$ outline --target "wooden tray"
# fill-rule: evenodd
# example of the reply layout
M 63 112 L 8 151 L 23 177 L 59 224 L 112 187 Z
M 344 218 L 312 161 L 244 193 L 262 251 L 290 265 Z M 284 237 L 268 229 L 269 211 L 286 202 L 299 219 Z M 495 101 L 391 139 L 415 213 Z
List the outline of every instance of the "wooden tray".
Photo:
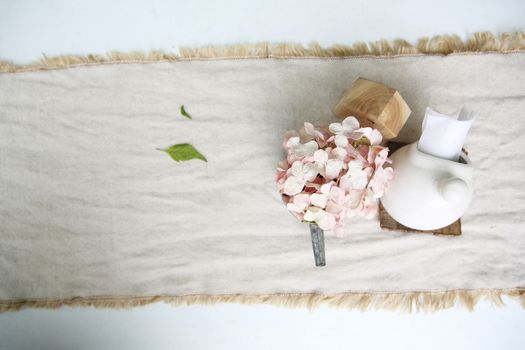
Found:
M 394 219 L 393 219 L 380 202 L 379 207 L 379 213 L 380 227 L 385 230 L 398 231 L 405 232 L 426 233 L 438 235 L 453 235 L 457 236 L 461 235 L 461 219 L 459 219 L 455 222 L 450 225 L 440 229 L 427 231 L 411 229 L 399 223 Z M 390 142 L 386 145 L 389 147 L 390 151 L 389 153 L 391 154 L 399 148 L 406 144 L 395 142 Z
M 405 226 L 399 223 L 388 214 L 380 202 L 379 207 L 379 213 L 380 227 L 385 230 L 394 231 L 409 232 L 422 233 L 426 233 L 438 235 L 453 235 L 457 236 L 461 235 L 461 219 L 459 219 L 455 222 L 450 225 L 440 229 L 434 230 L 425 231 L 412 229 Z

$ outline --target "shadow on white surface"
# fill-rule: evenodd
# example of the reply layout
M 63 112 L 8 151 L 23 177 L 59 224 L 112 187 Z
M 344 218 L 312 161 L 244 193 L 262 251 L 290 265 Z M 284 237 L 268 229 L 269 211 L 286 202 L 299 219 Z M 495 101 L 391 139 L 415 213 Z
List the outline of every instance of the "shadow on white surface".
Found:
M 524 312 L 515 301 L 506 298 L 507 307 L 497 308 L 485 302 L 480 302 L 473 313 L 460 309 L 451 309 L 434 313 L 404 313 L 384 311 L 364 312 L 322 307 L 310 311 L 306 309 L 290 309 L 264 305 L 248 306 L 233 304 L 221 304 L 213 306 L 197 306 L 175 307 L 161 303 L 133 309 L 121 310 L 64 307 L 58 310 L 27 309 L 0 315 L 0 349 L 42 349 L 46 350 L 71 349 L 238 349 L 345 349 L 354 347 L 380 349 L 525 349 L 525 323 Z

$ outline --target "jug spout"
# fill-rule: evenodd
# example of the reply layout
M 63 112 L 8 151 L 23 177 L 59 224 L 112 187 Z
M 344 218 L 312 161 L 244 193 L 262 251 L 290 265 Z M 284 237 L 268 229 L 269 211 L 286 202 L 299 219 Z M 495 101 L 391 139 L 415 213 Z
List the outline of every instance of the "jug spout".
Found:
M 438 187 L 438 191 L 443 199 L 448 202 L 452 203 L 456 203 L 461 201 L 469 195 L 469 188 L 466 182 L 460 178 L 454 177 L 450 177 L 439 180 L 437 185 Z

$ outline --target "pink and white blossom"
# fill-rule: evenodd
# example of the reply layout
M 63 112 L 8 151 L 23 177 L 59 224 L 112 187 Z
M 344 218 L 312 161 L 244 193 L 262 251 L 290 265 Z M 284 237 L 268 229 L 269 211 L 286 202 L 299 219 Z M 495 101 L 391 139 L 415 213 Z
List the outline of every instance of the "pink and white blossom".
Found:
M 311 163 L 304 163 L 298 160 L 291 165 L 289 171 L 291 174 L 284 182 L 283 186 L 282 193 L 286 195 L 295 195 L 301 192 L 308 181 L 313 181 L 316 177 L 318 173 L 317 167 Z
M 354 117 L 347 117 L 341 122 L 343 123 L 333 123 L 329 125 L 329 130 L 335 135 L 343 135 L 349 137 L 353 137 L 354 133 L 359 127 L 360 126 L 358 120 Z
M 315 223 L 322 229 L 333 233 L 338 236 L 342 235 L 346 220 L 354 216 L 373 218 L 377 212 L 378 202 L 393 177 L 393 169 L 384 165 L 391 162 L 388 158 L 388 149 L 380 145 L 383 138 L 378 130 L 367 127 L 361 128 L 356 118 L 348 117 L 340 123 L 333 123 L 328 127 L 316 128 L 312 123 L 304 123 L 303 130 L 286 132 L 282 144 L 287 153 L 287 158 L 278 164 L 276 182 L 289 211 L 299 219 L 306 222 Z

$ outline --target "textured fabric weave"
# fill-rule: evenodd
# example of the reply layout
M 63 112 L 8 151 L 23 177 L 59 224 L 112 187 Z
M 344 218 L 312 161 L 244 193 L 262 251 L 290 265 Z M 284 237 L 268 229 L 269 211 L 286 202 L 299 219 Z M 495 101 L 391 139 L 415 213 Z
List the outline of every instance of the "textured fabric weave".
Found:
M 458 289 L 525 288 L 525 150 L 523 114 L 525 110 L 525 53 L 509 54 L 468 54 L 388 58 L 211 60 L 168 63 L 92 65 L 68 69 L 0 74 L 0 301 L 107 296 L 153 296 L 158 295 L 312 293 L 439 291 Z M 457 238 L 380 231 L 378 221 L 357 219 L 348 225 L 345 238 L 326 237 L 327 267 L 314 268 L 309 229 L 289 214 L 281 201 L 274 180 L 276 164 L 282 159 L 281 138 L 286 130 L 300 128 L 304 120 L 319 124 L 336 121 L 332 111 L 346 89 L 360 76 L 398 88 L 413 112 L 399 139 L 412 142 L 418 138 L 425 107 L 430 106 L 444 113 L 453 113 L 465 104 L 479 113 L 465 145 L 476 168 L 474 201 L 463 219 L 463 235 Z M 208 164 L 198 161 L 176 163 L 157 149 L 189 141 L 208 158 Z M 194 120 L 183 119 L 177 110 L 183 103 Z

